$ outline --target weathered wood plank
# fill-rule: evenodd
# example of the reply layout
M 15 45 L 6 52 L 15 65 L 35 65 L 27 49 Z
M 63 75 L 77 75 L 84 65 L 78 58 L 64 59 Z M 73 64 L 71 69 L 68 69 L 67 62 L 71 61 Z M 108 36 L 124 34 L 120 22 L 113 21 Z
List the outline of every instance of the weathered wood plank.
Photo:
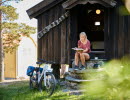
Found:
M 70 38 L 71 40 L 70 31 L 70 17 L 68 17 L 67 20 L 67 27 L 66 25 L 67 29 L 67 35 L 68 33 L 67 38 L 67 63 L 70 64 L 71 62 L 69 61 L 71 61 L 70 57 L 71 53 L 71 42 Z
M 61 63 L 61 25 L 62 24 L 58 25 L 58 44 L 59 46 L 58 49 L 59 47 L 58 52 L 58 62 Z M 63 9 L 61 5 L 58 6 L 59 11 L 58 9 L 59 15 L 58 13 L 58 18 L 60 18 L 63 13 Z
M 65 48 L 66 41 L 65 40 L 66 36 L 65 38 L 66 30 L 66 20 L 62 22 L 64 23 L 61 24 L 61 63 L 64 64 L 65 62 L 65 56 L 66 58 L 65 51 L 66 51 Z
M 42 45 L 41 47 L 42 43 L 42 39 L 39 39 L 38 42 L 38 58 L 42 58 Z M 38 21 L 38 32 L 42 30 L 42 26 L 41 28 L 42 24 L 42 16 L 39 16 Z
M 48 42 L 49 43 L 48 46 L 49 47 L 48 50 L 49 50 L 48 55 L 49 55 L 49 61 L 53 61 L 53 30 L 50 30 L 50 32 L 48 34 L 49 35 L 49 38 L 50 38 Z M 53 18 L 53 9 L 52 9 L 49 11 L 49 24 L 53 22 L 54 18 Z M 50 50 L 49 49 L 50 49 Z
M 46 60 L 49 61 L 49 55 L 50 51 L 49 47 L 49 43 L 50 37 L 49 39 L 49 34 L 46 34 L 46 38 L 44 38 L 46 41 L 46 45 L 45 49 L 46 47 L 45 51 L 46 55 Z M 49 12 L 48 10 L 45 14 L 45 20 L 46 18 L 45 26 L 49 25 Z
M 59 38 L 58 35 L 58 27 L 54 27 L 54 60 L 57 64 L 58 63 L 57 58 L 58 60 L 57 56 L 58 58 L 57 54 L 58 56 L 58 51 L 59 47 L 58 38 Z M 55 18 L 53 19 L 57 20 L 58 18 L 58 14 L 57 10 L 58 12 L 58 7 L 56 7 L 55 10 Z
M 64 64 L 65 64 L 67 60 L 67 55 L 68 57 L 67 52 L 67 18 L 65 21 L 65 26 L 64 30 L 65 28 L 64 41 L 64 48 L 63 46 L 64 50 L 64 55 L 63 53 L 64 57 Z
M 47 57 L 46 48 L 46 43 L 47 39 L 45 38 L 47 38 L 45 34 L 45 37 L 40 38 L 42 39 L 42 46 L 41 44 L 42 50 L 42 58 L 46 60 L 47 60 L 46 55 Z M 46 17 L 44 13 L 42 16 L 42 30 L 46 25 Z

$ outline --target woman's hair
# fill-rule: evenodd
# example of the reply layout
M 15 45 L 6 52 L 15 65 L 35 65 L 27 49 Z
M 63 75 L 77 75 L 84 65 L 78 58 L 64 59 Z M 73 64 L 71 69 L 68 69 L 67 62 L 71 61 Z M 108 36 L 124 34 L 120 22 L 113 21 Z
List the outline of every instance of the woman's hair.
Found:
M 81 32 L 79 36 L 84 35 L 87 39 L 87 36 L 85 32 Z

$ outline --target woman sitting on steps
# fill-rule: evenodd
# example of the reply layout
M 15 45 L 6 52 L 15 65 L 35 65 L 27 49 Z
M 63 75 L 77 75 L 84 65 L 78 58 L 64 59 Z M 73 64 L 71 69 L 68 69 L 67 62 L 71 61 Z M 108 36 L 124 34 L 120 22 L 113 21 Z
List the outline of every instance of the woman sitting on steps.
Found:
M 89 60 L 90 58 L 89 54 L 87 54 L 91 51 L 90 46 L 91 45 L 89 39 L 88 41 L 87 36 L 85 32 L 81 32 L 79 36 L 80 38 L 80 40 L 78 42 L 78 48 L 80 48 L 85 49 L 81 52 L 82 51 L 79 52 L 78 50 L 75 54 L 75 65 L 74 69 L 76 70 L 81 69 L 85 69 L 85 60 Z M 81 60 L 82 65 L 79 69 L 78 62 L 79 64 L 79 60 Z

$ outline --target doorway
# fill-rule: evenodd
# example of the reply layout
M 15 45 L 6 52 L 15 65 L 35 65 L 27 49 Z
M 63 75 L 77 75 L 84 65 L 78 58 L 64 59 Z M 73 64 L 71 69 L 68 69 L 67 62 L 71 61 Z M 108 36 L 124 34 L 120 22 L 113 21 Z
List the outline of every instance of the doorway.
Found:
M 78 27 L 77 31 L 78 35 L 77 36 L 78 41 L 79 39 L 79 34 L 82 32 L 86 32 L 88 39 L 89 41 L 90 39 L 91 45 L 91 50 L 94 51 L 104 51 L 104 11 L 105 11 L 103 6 L 99 4 L 91 4 L 87 3 L 86 5 L 77 5 L 77 29 Z

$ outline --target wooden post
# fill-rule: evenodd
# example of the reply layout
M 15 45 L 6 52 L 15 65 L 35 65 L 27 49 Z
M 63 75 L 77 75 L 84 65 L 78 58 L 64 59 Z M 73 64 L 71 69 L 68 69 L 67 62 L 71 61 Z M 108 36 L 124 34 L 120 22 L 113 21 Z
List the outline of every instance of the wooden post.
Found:
M 53 73 L 56 79 L 60 79 L 60 64 L 52 64 L 51 68 L 53 68 Z

